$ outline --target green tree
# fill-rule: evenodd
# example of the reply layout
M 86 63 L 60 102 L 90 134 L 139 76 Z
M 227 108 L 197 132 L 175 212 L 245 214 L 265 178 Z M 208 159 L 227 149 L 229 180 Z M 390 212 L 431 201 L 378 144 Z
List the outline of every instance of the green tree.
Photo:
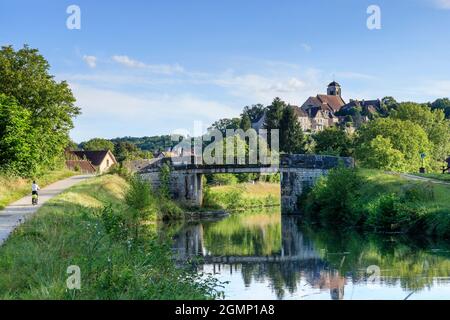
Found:
M 136 146 L 136 145 L 129 142 L 119 142 L 114 144 L 114 153 L 116 158 L 119 162 L 131 160 L 144 159 L 149 159 L 153 158 L 153 154 L 151 152 L 147 151 L 143 151 Z
M 251 122 L 255 122 L 259 120 L 264 114 L 266 111 L 268 109 L 261 104 L 257 104 L 250 106 L 245 106 L 242 114 L 242 118 L 245 115 L 247 115 L 250 119 Z
M 78 144 L 73 141 L 74 140 L 69 140 L 66 147 L 67 150 L 79 150 L 79 148 Z
M 221 119 L 215 122 L 211 125 L 211 128 L 219 130 L 224 132 L 225 131 L 228 129 L 233 129 L 235 130 L 240 128 L 241 120 L 240 118 L 231 118 L 233 119 L 223 118 L 225 119 Z
M 420 126 L 426 133 L 430 142 L 433 144 L 428 158 L 430 158 L 432 162 L 431 164 L 435 169 L 439 169 L 439 165 L 442 160 L 446 159 L 450 152 L 450 120 L 445 119 L 445 116 L 443 111 L 439 109 L 431 110 L 427 104 L 407 103 L 400 103 L 396 110 L 392 111 L 390 117 L 395 119 L 408 120 Z
M 381 103 L 382 111 L 384 115 L 388 115 L 391 111 L 397 109 L 397 108 L 399 104 L 393 97 L 389 96 L 382 98 Z
M 359 148 L 359 155 L 360 165 L 364 167 L 371 168 L 375 168 L 383 170 L 394 171 L 400 172 L 405 171 L 405 162 L 404 155 L 398 150 L 394 149 L 393 145 L 390 138 L 385 138 L 379 135 L 372 140 L 362 144 Z
M 301 127 L 299 123 L 293 107 L 289 105 L 284 108 L 280 122 L 280 151 L 288 153 L 305 153 L 305 145 L 306 141 Z
M 420 155 L 422 152 L 429 154 L 433 146 L 430 142 L 426 133 L 419 125 L 408 120 L 404 120 L 387 118 L 379 118 L 372 121 L 360 128 L 355 144 L 356 148 L 355 153 L 358 160 L 362 163 L 366 163 L 368 157 L 375 157 L 376 155 L 367 153 L 367 149 L 371 142 L 379 136 L 390 140 L 392 149 L 398 150 L 404 156 L 402 163 L 396 164 L 396 167 L 403 168 L 402 171 L 416 172 L 421 166 L 421 160 Z
M 450 99 L 448 98 L 442 98 L 435 100 L 432 104 L 431 102 L 431 107 L 433 110 L 438 109 L 443 110 L 447 119 L 450 119 Z
M 278 97 L 273 100 L 272 104 L 267 107 L 265 126 L 265 128 L 270 129 L 280 129 L 280 123 L 283 116 L 283 112 L 286 107 L 286 103 L 279 98 Z
M 114 152 L 115 148 L 114 143 L 108 140 L 100 138 L 94 138 L 86 142 L 80 144 L 81 148 L 88 151 L 94 151 L 109 150 L 113 152 Z
M 3 171 L 20 175 L 31 175 L 36 170 L 36 163 L 34 155 L 35 142 L 35 138 L 31 124 L 31 113 L 27 110 L 19 105 L 15 99 L 0 93 L 0 170 Z
M 324 130 L 312 136 L 315 142 L 315 152 L 319 154 L 326 154 L 340 156 L 352 156 L 352 140 L 348 134 L 345 131 L 335 127 L 329 127 Z
M 34 130 L 33 134 L 38 138 L 36 142 L 37 146 L 33 155 L 42 168 L 53 167 L 63 159 L 64 149 L 67 145 L 69 140 L 68 133 L 73 127 L 73 118 L 80 114 L 80 110 L 75 104 L 75 99 L 66 81 L 56 82 L 53 76 L 49 74 L 50 65 L 38 51 L 25 46 L 21 49 L 16 51 L 10 46 L 4 46 L 0 51 L 0 92 L 15 98 L 19 104 L 31 113 L 31 120 Z
M 244 113 L 242 116 L 240 124 L 240 128 L 245 131 L 249 130 L 251 127 L 251 123 L 252 125 L 249 115 Z

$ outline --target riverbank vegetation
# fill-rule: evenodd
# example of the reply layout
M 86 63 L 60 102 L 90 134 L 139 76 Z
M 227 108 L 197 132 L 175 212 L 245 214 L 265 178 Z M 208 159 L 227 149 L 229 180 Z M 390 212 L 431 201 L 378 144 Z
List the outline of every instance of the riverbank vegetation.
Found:
M 260 208 L 280 205 L 280 184 L 278 183 L 256 182 L 258 183 L 246 183 L 216 186 L 206 186 L 204 190 L 203 208 L 220 209 L 224 209 L 232 211 L 236 211 L 254 208 Z
M 407 180 L 399 175 L 386 173 L 376 170 L 338 168 L 330 171 L 329 175 L 320 179 L 307 196 L 299 199 L 300 204 L 304 209 L 306 217 L 310 220 L 322 225 L 349 228 L 360 228 L 374 232 L 424 234 L 440 237 L 450 237 L 450 203 L 449 198 L 450 186 L 428 182 Z
M 175 266 L 169 245 L 161 244 L 156 235 L 156 226 L 150 219 L 152 201 L 144 192 L 138 193 L 142 186 L 138 180 L 130 184 L 124 179 L 116 175 L 104 175 L 75 186 L 45 204 L 34 217 L 18 228 L 0 249 L 0 299 L 205 299 L 217 297 L 218 292 L 213 289 L 217 284 L 212 278 L 200 276 L 190 270 Z M 73 265 L 80 267 L 81 275 L 81 290 L 68 290 L 66 284 L 67 268 Z

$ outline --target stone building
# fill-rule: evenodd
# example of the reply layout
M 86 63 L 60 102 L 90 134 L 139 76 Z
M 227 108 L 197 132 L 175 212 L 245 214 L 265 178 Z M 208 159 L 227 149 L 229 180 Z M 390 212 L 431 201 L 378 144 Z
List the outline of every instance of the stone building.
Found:
M 349 103 L 345 102 L 342 97 L 342 89 L 339 83 L 332 81 L 327 88 L 327 94 L 320 94 L 309 97 L 300 107 L 293 106 L 300 125 L 303 131 L 313 133 L 321 131 L 328 127 L 335 126 L 346 121 L 345 110 L 349 113 L 354 109 L 360 110 L 362 116 L 357 119 L 353 119 L 358 123 L 352 123 L 352 127 L 347 129 L 351 131 L 358 127 L 361 123 L 369 121 L 372 115 L 381 111 L 381 102 L 379 99 L 375 100 L 364 100 L 360 101 L 351 99 Z M 259 120 L 252 123 L 252 127 L 258 131 L 263 128 L 266 118 L 265 113 Z
M 319 94 L 314 97 L 310 97 L 305 101 L 301 107 L 302 112 L 298 112 L 299 116 L 299 121 L 303 127 L 308 129 L 303 131 L 320 132 L 327 127 L 333 126 L 339 122 L 339 118 L 335 114 L 346 104 L 341 95 L 341 86 L 336 82 L 334 81 L 327 86 L 327 94 Z M 307 119 L 304 118 L 304 112 L 307 116 Z

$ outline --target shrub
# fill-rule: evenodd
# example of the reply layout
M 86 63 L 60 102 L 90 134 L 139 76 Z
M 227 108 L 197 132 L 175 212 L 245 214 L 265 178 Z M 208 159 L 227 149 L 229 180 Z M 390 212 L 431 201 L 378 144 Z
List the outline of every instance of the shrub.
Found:
M 390 194 L 386 195 L 383 195 L 377 199 L 370 212 L 366 223 L 368 227 L 377 231 L 402 232 L 409 232 L 416 229 L 421 220 L 428 212 L 426 207 L 417 202 L 407 200 L 404 194 L 402 197 L 395 194 Z
M 101 215 L 101 219 L 104 227 L 106 231 L 113 239 L 120 240 L 125 240 L 128 235 L 128 227 L 126 218 L 122 211 L 117 211 L 113 208 L 111 204 L 107 204 L 102 210 Z
M 115 174 L 127 180 L 129 180 L 132 178 L 132 174 L 131 173 L 123 164 L 124 163 L 121 163 L 110 166 L 112 167 L 108 170 L 108 174 Z
M 331 170 L 327 176 L 320 179 L 313 188 L 307 199 L 306 212 L 309 216 L 317 219 L 324 224 L 353 226 L 359 224 L 362 218 L 359 212 L 355 208 L 356 199 L 358 198 L 358 191 L 364 180 L 357 174 L 356 170 L 342 167 Z M 317 214 L 317 218 L 313 216 Z
M 211 191 L 211 189 L 209 186 L 205 185 L 203 192 L 203 201 L 202 206 L 206 208 L 215 209 L 220 209 L 221 207 L 219 204 L 219 198 L 217 193 Z
M 184 215 L 183 216 L 183 211 L 176 203 L 172 201 L 167 199 L 163 199 L 159 204 L 158 217 L 158 219 L 166 221 L 167 220 L 176 220 L 183 219 Z
M 125 201 L 130 209 L 128 213 L 131 223 L 135 229 L 135 238 L 137 241 L 139 230 L 139 226 L 142 222 L 144 220 L 148 218 L 152 212 L 154 202 L 154 198 L 151 193 L 152 191 L 149 183 L 145 181 L 138 176 L 133 176 L 129 181 L 129 187 L 125 195 Z

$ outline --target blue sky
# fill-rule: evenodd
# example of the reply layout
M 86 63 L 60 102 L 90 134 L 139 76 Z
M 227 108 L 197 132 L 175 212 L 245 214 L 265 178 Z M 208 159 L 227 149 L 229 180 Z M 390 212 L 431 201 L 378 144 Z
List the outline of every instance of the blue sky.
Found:
M 342 84 L 344 100 L 352 98 L 369 99 L 391 95 L 400 100 L 427 101 L 450 95 L 450 0 L 408 0 L 276 1 L 258 0 L 110 1 L 0 0 L 0 45 L 11 44 L 18 48 L 25 44 L 38 48 L 51 64 L 51 71 L 60 80 L 68 80 L 83 112 L 70 136 L 78 142 L 94 137 L 137 136 L 167 134 L 181 128 L 192 132 L 195 121 L 201 121 L 205 127 L 218 118 L 238 116 L 245 105 L 257 103 L 269 104 L 276 95 L 295 105 L 301 105 L 308 96 L 324 92 L 327 84 L 334 79 Z M 81 8 L 81 30 L 70 30 L 66 27 L 67 7 L 74 4 Z M 368 5 L 377 4 L 381 10 L 381 30 L 369 30 L 366 25 Z

